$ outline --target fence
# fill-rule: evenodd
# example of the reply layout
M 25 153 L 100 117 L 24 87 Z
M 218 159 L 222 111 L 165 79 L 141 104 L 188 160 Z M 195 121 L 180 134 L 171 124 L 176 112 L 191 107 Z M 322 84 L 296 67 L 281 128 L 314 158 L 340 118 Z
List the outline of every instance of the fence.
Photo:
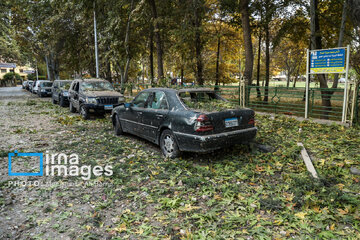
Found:
M 220 95 L 230 101 L 253 109 L 259 111 L 279 114 L 292 115 L 305 117 L 305 100 L 306 90 L 305 88 L 248 86 L 243 83 L 236 86 L 216 85 L 192 86 L 176 86 L 172 85 L 167 87 L 180 88 L 191 88 L 202 87 L 216 89 Z M 344 89 L 318 88 L 309 88 L 309 97 L 308 116 L 312 118 L 324 118 L 337 121 L 342 121 L 344 94 Z M 349 88 L 348 101 L 346 115 L 346 119 L 350 120 L 354 122 L 360 123 L 359 108 L 360 101 L 359 90 L 359 85 L 352 83 Z M 129 84 L 125 86 L 125 94 L 133 96 L 138 92 L 147 88 L 151 88 L 151 84 Z M 323 101 L 329 100 L 330 105 L 324 106 Z

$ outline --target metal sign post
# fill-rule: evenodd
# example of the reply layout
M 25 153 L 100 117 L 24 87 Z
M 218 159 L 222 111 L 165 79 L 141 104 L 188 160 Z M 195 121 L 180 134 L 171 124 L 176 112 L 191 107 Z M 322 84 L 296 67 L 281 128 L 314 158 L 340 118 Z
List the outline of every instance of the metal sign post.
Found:
M 348 78 L 349 66 L 350 48 L 348 44 L 347 48 L 347 52 L 346 67 L 345 79 L 344 96 L 343 106 L 342 119 L 343 124 L 346 120 L 347 108 L 347 104 L 348 96 L 347 98 L 348 92 L 347 90 L 348 86 Z
M 308 117 L 308 113 L 309 109 L 308 110 L 309 104 L 309 87 L 310 85 L 309 80 L 310 82 L 309 75 L 310 75 L 309 70 L 309 49 L 307 49 L 307 56 L 306 60 L 307 58 L 306 73 L 306 94 L 305 111 L 305 116 L 306 120 Z

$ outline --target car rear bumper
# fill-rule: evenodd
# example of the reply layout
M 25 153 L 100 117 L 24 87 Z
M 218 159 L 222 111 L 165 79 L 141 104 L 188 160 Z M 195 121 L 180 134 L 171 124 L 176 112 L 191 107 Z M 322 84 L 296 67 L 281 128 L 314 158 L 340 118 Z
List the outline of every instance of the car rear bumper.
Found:
M 180 151 L 201 152 L 207 152 L 229 146 L 250 141 L 256 136 L 257 130 L 256 126 L 251 128 L 249 128 L 222 133 L 217 134 L 205 135 L 202 136 L 198 135 L 176 132 L 174 133 L 178 141 Z

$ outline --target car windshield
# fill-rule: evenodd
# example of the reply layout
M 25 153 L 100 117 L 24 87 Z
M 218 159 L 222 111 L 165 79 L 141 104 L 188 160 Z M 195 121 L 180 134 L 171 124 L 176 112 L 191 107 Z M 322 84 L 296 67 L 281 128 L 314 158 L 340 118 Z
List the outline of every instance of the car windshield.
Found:
M 71 82 L 59 82 L 59 87 L 62 89 L 68 90 L 70 88 Z
M 100 82 L 84 82 L 81 84 L 83 91 L 110 91 L 114 90 L 113 86 L 108 82 L 102 82 L 98 81 Z
M 39 85 L 41 85 L 41 87 L 51 87 L 52 86 L 52 82 L 43 82 Z

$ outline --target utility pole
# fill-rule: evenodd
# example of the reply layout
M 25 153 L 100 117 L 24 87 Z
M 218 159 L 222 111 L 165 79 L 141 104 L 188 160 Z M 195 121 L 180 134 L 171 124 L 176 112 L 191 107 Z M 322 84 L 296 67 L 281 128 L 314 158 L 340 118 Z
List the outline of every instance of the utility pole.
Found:
M 38 69 L 37 60 L 36 63 L 36 79 L 38 82 Z
M 95 0 L 94 2 L 94 30 L 95 46 L 95 53 L 96 69 L 96 78 L 99 78 L 99 70 L 98 55 L 97 38 L 97 34 L 96 19 L 96 15 Z

